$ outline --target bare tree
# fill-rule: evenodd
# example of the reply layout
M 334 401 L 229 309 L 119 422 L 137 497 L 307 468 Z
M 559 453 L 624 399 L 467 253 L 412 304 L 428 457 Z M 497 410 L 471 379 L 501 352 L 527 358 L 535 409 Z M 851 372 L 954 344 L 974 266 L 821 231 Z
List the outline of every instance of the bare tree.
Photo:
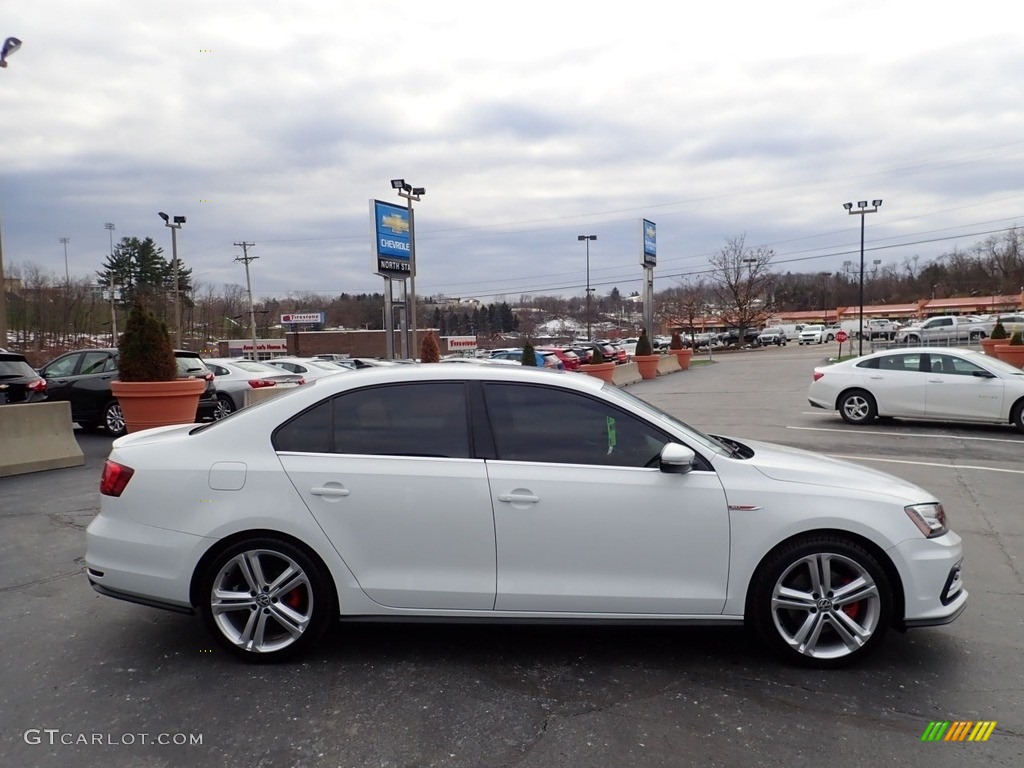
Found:
M 708 259 L 713 269 L 709 277 L 711 293 L 716 297 L 718 314 L 722 324 L 738 329 L 738 340 L 741 344 L 746 329 L 759 326 L 774 310 L 773 288 L 775 276 L 771 269 L 771 262 L 775 252 L 765 247 L 749 248 L 745 247 L 745 234 L 726 241 L 726 246 Z

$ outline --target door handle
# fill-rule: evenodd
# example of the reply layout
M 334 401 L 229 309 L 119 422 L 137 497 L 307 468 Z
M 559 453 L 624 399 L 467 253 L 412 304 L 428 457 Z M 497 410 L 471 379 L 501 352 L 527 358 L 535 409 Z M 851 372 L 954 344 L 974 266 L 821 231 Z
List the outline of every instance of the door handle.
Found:
M 338 486 L 328 486 L 326 487 L 314 487 L 310 489 L 310 493 L 315 496 L 334 497 L 344 497 L 350 495 L 350 491 L 348 489 Z
M 514 503 L 536 503 L 541 500 L 537 495 L 528 494 L 504 493 L 506 494 L 499 494 L 498 497 L 499 501 Z

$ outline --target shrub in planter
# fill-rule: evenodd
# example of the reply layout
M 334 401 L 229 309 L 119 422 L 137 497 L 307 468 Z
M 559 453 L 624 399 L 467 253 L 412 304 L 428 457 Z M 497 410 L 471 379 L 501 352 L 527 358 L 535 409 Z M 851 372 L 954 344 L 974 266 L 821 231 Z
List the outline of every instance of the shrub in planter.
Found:
M 1020 331 L 1015 331 L 1010 338 L 1009 343 L 1008 341 L 1009 346 L 1024 346 L 1024 334 Z
M 124 331 L 118 343 L 119 357 L 119 369 L 118 380 L 129 382 L 148 382 L 169 381 L 177 379 L 177 365 L 167 326 L 162 322 L 137 299 L 132 306 Z
M 421 343 L 420 356 L 421 363 L 435 363 L 440 362 L 440 350 L 438 342 L 432 331 L 429 331 Z
M 1006 339 L 1008 335 L 1002 322 L 997 322 L 993 328 L 990 338 L 994 340 L 1001 340 Z
M 635 357 L 644 356 L 649 356 L 653 354 L 653 348 L 646 331 L 642 331 L 640 336 L 637 342 L 634 355 Z
M 136 300 L 129 315 L 124 332 L 119 342 L 118 378 L 111 383 L 111 389 L 123 416 L 126 431 L 130 433 L 154 427 L 178 424 L 192 424 L 195 420 L 199 400 L 208 382 L 203 378 L 178 378 L 177 363 L 166 325 Z
M 537 367 L 537 361 L 535 349 L 529 341 L 526 341 L 523 348 L 523 353 L 521 359 L 522 366 Z
M 679 350 L 684 349 L 684 345 L 680 335 L 678 331 L 674 331 L 671 337 L 669 348 L 672 350 Z
M 592 353 L 588 364 L 599 364 L 607 362 L 602 350 L 596 346 L 592 348 Z

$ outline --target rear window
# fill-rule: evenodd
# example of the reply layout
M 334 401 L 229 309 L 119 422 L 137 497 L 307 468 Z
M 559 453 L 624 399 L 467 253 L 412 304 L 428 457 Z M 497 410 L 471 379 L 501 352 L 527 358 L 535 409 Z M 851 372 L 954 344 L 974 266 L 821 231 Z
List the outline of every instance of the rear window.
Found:
M 208 370 L 201 358 L 188 356 L 176 356 L 176 361 L 178 374 L 182 376 L 188 376 L 205 375 Z
M 4 354 L 0 356 L 0 376 L 37 376 L 36 372 L 31 367 L 20 355 Z

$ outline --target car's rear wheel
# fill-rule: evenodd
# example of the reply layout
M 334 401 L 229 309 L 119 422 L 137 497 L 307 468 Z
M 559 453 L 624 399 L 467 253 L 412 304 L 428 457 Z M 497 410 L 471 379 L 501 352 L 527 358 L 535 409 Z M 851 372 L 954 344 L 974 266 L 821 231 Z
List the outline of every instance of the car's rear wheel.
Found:
M 104 431 L 109 435 L 113 437 L 120 437 L 127 433 L 124 418 L 121 407 L 117 401 L 113 400 L 105 406 L 102 413 L 101 422 Z
M 1012 422 L 1020 432 L 1024 432 L 1024 399 L 1015 404 L 1011 412 L 1011 420 Z
M 842 395 L 838 404 L 838 409 L 841 416 L 847 423 L 859 425 L 867 424 L 874 420 L 877 415 L 877 407 L 874 399 L 869 393 L 862 390 L 853 390 Z
M 283 540 L 267 537 L 238 542 L 218 554 L 209 565 L 201 581 L 200 613 L 225 649 L 247 660 L 258 662 L 280 660 L 302 651 L 321 637 L 335 611 L 335 600 L 329 577 L 322 565 L 301 548 Z
M 213 415 L 213 420 L 219 420 L 233 413 L 237 409 L 229 395 L 223 394 L 217 394 L 217 403 Z
M 747 615 L 758 635 L 772 650 L 790 661 L 822 668 L 838 667 L 858 661 L 873 650 L 883 637 L 891 621 L 892 589 L 884 570 L 874 556 L 857 543 L 838 536 L 812 535 L 790 542 L 769 555 L 755 573 L 748 598 Z

